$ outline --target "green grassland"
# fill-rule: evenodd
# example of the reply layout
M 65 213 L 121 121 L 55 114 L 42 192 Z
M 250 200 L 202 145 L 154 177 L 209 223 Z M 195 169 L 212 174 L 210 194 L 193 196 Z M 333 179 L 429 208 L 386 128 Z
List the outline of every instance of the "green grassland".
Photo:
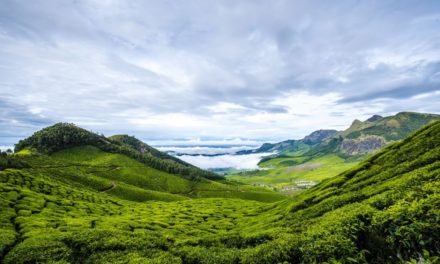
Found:
M 401 142 L 393 144 L 352 168 L 293 197 L 270 203 L 232 198 L 198 198 L 190 197 L 177 201 L 137 201 L 114 195 L 110 191 L 118 190 L 119 186 L 109 191 L 98 191 L 103 187 L 112 187 L 112 178 L 96 175 L 96 186 L 74 178 L 93 175 L 88 168 L 107 166 L 111 167 L 121 160 L 102 156 L 99 152 L 81 157 L 71 154 L 85 149 L 75 149 L 71 153 L 55 152 L 53 156 L 40 155 L 0 156 L 5 170 L 0 171 L 0 260 L 4 263 L 290 263 L 439 263 L 440 253 L 440 122 L 435 122 Z M 239 189 L 246 188 L 243 184 L 221 180 L 212 185 L 207 179 L 200 188 L 218 190 L 217 184 Z M 80 176 L 70 176 L 76 172 Z
M 307 157 L 300 156 L 296 157 L 279 157 L 267 160 L 259 164 L 260 170 L 256 171 L 242 172 L 241 174 L 226 176 L 230 179 L 249 184 L 265 185 L 277 188 L 294 185 L 296 181 L 309 181 L 318 182 L 333 177 L 346 170 L 353 167 L 358 164 L 358 161 L 348 161 L 335 154 L 329 154 L 327 155 L 310 159 Z

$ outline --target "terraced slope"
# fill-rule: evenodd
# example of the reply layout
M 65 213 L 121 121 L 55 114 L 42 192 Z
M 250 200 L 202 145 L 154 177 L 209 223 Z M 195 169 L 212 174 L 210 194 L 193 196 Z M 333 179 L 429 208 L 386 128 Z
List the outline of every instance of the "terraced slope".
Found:
M 125 200 L 66 179 L 66 174 L 46 173 L 40 168 L 32 168 L 32 164 L 12 162 L 17 168 L 0 171 L 1 261 L 5 263 L 237 263 L 403 263 L 437 263 L 440 259 L 440 122 L 435 122 L 403 141 L 389 146 L 354 168 L 322 183 L 288 200 L 269 204 L 246 200 L 215 198 L 193 199 L 171 202 L 137 202 Z M 57 153 L 54 158 L 61 165 L 66 157 L 65 153 Z M 101 158 L 91 157 L 87 162 L 102 164 Z M 3 155 L 2 159 L 21 159 Z

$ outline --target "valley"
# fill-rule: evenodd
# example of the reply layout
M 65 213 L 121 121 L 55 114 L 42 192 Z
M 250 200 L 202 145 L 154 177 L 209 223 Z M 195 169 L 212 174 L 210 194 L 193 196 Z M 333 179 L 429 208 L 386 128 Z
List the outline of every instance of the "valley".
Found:
M 1 155 L 0 187 L 1 231 L 3 235 L 0 241 L 1 257 L 3 263 L 31 263 L 35 262 L 68 263 L 220 263 L 326 262 L 334 260 L 353 262 L 393 262 L 403 260 L 416 260 L 420 254 L 435 261 L 440 244 L 439 216 L 440 120 L 426 126 L 402 141 L 390 145 L 355 164 L 349 163 L 351 168 L 346 170 L 344 162 L 337 155 L 327 154 L 304 163 L 304 157 L 272 158 L 264 161 L 265 166 L 275 166 L 281 173 L 301 175 L 294 180 L 322 181 L 317 185 L 306 189 L 290 198 L 267 189 L 211 176 L 184 175 L 173 173 L 165 166 L 149 167 L 146 155 L 168 159 L 184 166 L 190 166 L 172 157 L 148 149 L 146 145 L 133 144 L 128 155 L 120 154 L 121 150 L 112 146 L 115 141 L 88 132 L 70 124 L 58 124 L 38 132 L 34 136 L 19 143 L 15 154 Z M 276 175 L 276 171 L 267 170 L 274 174 L 269 184 L 293 179 Z M 337 168 L 330 172 L 331 164 L 338 164 Z M 293 168 L 288 164 L 302 163 Z M 328 173 L 339 174 L 329 178 Z M 62 147 L 59 140 L 69 147 Z M 281 162 L 288 165 L 279 167 Z

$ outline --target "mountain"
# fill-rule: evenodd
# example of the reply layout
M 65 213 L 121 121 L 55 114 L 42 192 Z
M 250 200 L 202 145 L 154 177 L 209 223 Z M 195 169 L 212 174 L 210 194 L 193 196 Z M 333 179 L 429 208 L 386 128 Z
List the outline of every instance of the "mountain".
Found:
M 313 132 L 302 139 L 302 140 L 305 144 L 312 145 L 320 143 L 324 140 L 337 134 L 339 132 L 336 130 L 325 130 L 321 129 Z
M 418 129 L 436 120 L 440 119 L 440 115 L 408 112 L 402 112 L 393 116 L 383 117 L 378 115 L 374 115 L 363 122 L 359 120 L 354 120 L 348 129 L 339 132 L 332 130 L 318 130 L 300 140 L 289 140 L 274 144 L 269 148 L 267 143 L 254 152 L 262 152 L 261 148 L 265 147 L 265 150 L 277 151 L 280 155 L 284 155 L 288 152 L 304 150 L 299 148 L 299 144 L 306 144 L 312 147 L 306 151 L 303 151 L 302 155 L 307 156 L 312 156 L 333 153 L 343 156 L 350 156 L 370 154 L 384 147 L 389 143 L 403 139 Z M 316 141 L 308 142 L 308 138 L 316 138 Z
M 366 120 L 364 121 L 369 122 L 374 122 L 379 120 L 383 118 L 382 116 L 378 115 L 374 115 L 372 116 Z
M 336 137 L 340 138 L 339 143 L 335 145 L 332 151 L 341 155 L 346 155 L 350 156 L 357 155 L 363 155 L 372 153 L 382 148 L 388 144 L 405 138 L 418 129 L 436 120 L 440 119 L 440 115 L 408 112 L 402 112 L 392 116 L 384 117 L 376 116 L 376 115 L 363 122 L 356 119 L 348 129 L 337 134 Z M 315 148 L 324 148 L 329 142 L 328 140 Z M 324 152 L 318 149 L 313 149 L 308 153 L 322 153 Z
M 121 169 L 110 165 L 124 166 L 133 173 L 138 169 L 148 169 L 146 165 L 122 154 L 106 152 L 93 145 L 65 147 L 47 154 L 24 148 L 12 155 L 1 154 L 0 159 L 11 160 L 15 168 L 4 168 L 0 173 L 0 262 L 5 263 L 279 263 L 438 263 L 440 255 L 440 120 L 429 124 L 403 140 L 389 145 L 355 167 L 298 194 L 293 198 L 271 203 L 263 203 L 246 199 L 234 199 L 232 188 L 220 191 L 224 198 L 185 197 L 177 201 L 137 201 L 114 195 L 123 185 L 111 185 L 100 191 L 84 181 L 98 178 L 103 181 Z M 218 186 L 207 179 L 200 183 L 213 192 Z M 122 173 L 117 176 L 131 178 L 131 173 Z M 126 191 L 127 195 L 135 195 L 136 191 Z M 248 194 L 246 188 L 236 193 Z M 46 149 L 55 149 L 45 142 Z
M 265 143 L 257 149 L 240 151 L 236 154 L 247 154 L 269 152 L 276 152 L 280 153 L 285 152 L 290 152 L 303 151 L 308 149 L 312 146 L 321 142 L 324 140 L 337 134 L 339 132 L 336 130 L 327 130 L 321 129 L 323 130 L 317 130 L 306 136 L 302 139 L 298 140 L 288 140 L 277 143 Z

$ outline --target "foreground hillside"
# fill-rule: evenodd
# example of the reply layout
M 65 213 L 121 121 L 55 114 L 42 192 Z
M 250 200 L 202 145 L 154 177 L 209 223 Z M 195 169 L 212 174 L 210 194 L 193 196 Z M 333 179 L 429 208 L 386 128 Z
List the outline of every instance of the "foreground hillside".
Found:
M 399 263 L 407 261 L 415 262 L 426 260 L 436 264 L 440 259 L 440 122 L 435 122 L 401 142 L 393 144 L 373 156 L 356 167 L 303 192 L 291 199 L 268 204 L 255 201 L 218 198 L 190 199 L 172 202 L 135 202 L 66 181 L 55 173 L 43 173 L 40 169 L 27 168 L 7 169 L 0 172 L 1 238 L 0 242 L 1 258 L 4 263 L 29 263 L 40 262 L 63 263 L 276 263 L 281 262 L 298 263 Z M 20 167 L 20 157 L 11 157 L 8 165 Z M 63 152 L 53 159 L 62 160 L 66 157 Z
M 276 151 L 277 154 L 264 158 L 259 164 L 260 170 L 240 173 L 229 178 L 249 184 L 261 184 L 276 187 L 282 190 L 297 190 L 300 183 L 306 181 L 313 184 L 334 176 L 356 165 L 367 157 L 388 145 L 405 138 L 418 129 L 428 124 L 440 119 L 440 115 L 408 112 L 402 112 L 393 116 L 383 117 L 375 115 L 364 121 L 354 120 L 349 128 L 343 131 L 325 130 L 318 130 L 300 140 L 289 140 L 274 144 L 265 144 L 253 152 Z

